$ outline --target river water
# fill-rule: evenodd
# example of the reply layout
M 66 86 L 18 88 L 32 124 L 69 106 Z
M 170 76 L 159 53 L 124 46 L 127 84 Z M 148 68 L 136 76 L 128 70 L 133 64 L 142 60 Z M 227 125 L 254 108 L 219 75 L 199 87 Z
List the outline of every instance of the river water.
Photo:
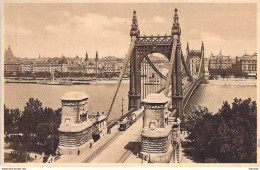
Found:
M 116 87 L 115 88 L 116 84 L 111 82 L 105 83 L 98 83 L 87 85 L 77 85 L 69 86 L 51 85 L 29 84 L 12 84 L 4 83 L 4 104 L 9 108 L 18 108 L 22 110 L 30 98 L 35 98 L 39 99 L 42 103 L 44 107 L 50 107 L 56 109 L 61 107 L 61 103 L 60 99 L 66 92 L 73 91 L 82 91 L 86 93 L 90 96 L 90 100 L 88 106 L 89 110 L 92 112 L 102 111 L 107 112 L 112 101 L 112 97 Z M 256 101 L 256 86 L 238 85 L 234 86 L 230 85 L 214 85 L 206 84 L 200 86 L 195 92 L 190 101 L 187 105 L 185 111 L 186 113 L 191 111 L 198 105 L 208 107 L 209 110 L 214 113 L 223 105 L 223 101 L 227 101 L 231 103 L 235 97 L 245 99 L 250 98 Z M 129 82 L 126 80 L 122 82 L 122 83 L 109 120 L 114 119 L 121 115 L 121 111 L 122 97 L 124 100 L 124 110 L 127 110 L 128 106 L 128 98 Z

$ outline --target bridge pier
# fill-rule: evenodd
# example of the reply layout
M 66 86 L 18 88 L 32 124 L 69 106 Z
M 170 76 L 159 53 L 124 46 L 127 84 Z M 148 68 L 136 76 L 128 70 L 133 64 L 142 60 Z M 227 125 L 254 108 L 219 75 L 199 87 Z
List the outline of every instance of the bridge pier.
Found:
M 136 93 L 131 92 L 130 91 L 128 96 L 129 98 L 129 105 L 128 110 L 134 109 L 136 110 L 140 108 L 141 108 L 141 95 Z

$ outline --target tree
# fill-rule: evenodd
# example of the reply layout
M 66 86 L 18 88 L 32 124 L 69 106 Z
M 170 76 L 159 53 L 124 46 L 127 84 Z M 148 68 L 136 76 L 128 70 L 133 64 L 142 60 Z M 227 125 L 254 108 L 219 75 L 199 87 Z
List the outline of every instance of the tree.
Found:
M 30 98 L 29 101 L 28 103 L 27 101 L 25 108 L 24 106 L 24 111 L 23 111 L 19 122 L 21 131 L 24 135 L 34 135 L 36 132 L 37 125 L 40 123 L 43 117 L 43 110 L 42 103 L 37 99 Z
M 5 121 L 5 133 L 11 134 L 9 139 L 10 147 L 14 150 L 10 156 L 6 161 L 20 162 L 24 162 L 28 159 L 26 158 L 27 152 L 33 151 L 39 153 L 45 152 L 45 154 L 53 154 L 57 148 L 59 143 L 59 133 L 58 129 L 60 125 L 61 119 L 61 108 L 55 110 L 47 107 L 43 109 L 42 104 L 38 99 L 31 98 L 26 104 L 22 113 L 19 109 L 8 109 L 5 105 L 4 109 Z M 15 123 L 15 129 L 13 123 Z
M 4 104 L 4 131 L 6 135 L 6 137 L 10 134 L 14 134 L 19 132 L 18 123 L 20 117 L 21 111 L 18 109 L 8 109 Z
M 4 131 L 6 135 L 7 138 L 7 136 L 10 132 L 10 128 L 9 130 L 8 126 L 9 128 L 12 122 L 12 120 L 9 109 L 5 106 L 7 105 L 4 105 Z
M 244 163 L 256 162 L 256 102 L 250 99 L 244 100 L 235 98 L 231 108 L 228 102 L 224 102 L 218 113 L 213 115 L 213 114 L 209 112 L 207 108 L 200 108 L 198 109 L 188 117 L 187 124 L 187 130 L 189 134 L 187 138 L 187 144 L 184 151 L 187 155 L 192 157 L 195 161 L 200 162 Z
M 35 140 L 37 144 L 39 147 L 39 151 L 42 152 L 46 152 L 44 151 L 48 150 L 47 146 L 46 146 L 48 138 L 50 138 L 52 131 L 51 133 L 51 128 L 49 124 L 50 123 L 42 123 L 38 124 L 38 125 L 36 129 L 37 130 L 36 133 L 36 138 Z
M 185 153 L 190 156 L 193 157 L 194 160 L 198 162 L 204 162 L 204 160 L 208 157 L 209 157 L 214 154 L 214 151 L 212 150 L 212 146 L 214 143 L 209 142 L 209 138 L 213 136 L 211 135 L 214 134 L 216 130 L 216 124 L 213 115 L 209 112 L 207 108 L 201 108 L 200 106 L 200 108 L 191 114 L 188 118 L 187 127 L 187 131 L 189 132 L 189 136 L 187 138 L 188 141 L 186 146 Z

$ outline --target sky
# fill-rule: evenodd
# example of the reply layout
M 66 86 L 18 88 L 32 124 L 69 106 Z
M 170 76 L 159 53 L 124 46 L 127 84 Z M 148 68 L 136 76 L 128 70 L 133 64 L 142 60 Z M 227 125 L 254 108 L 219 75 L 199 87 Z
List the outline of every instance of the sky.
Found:
M 92 3 L 31 3 L 12 3 L 4 5 L 4 48 L 6 49 L 10 45 L 15 56 L 20 57 L 35 58 L 40 55 L 46 57 L 59 57 L 63 54 L 67 57 L 73 57 L 77 55 L 80 57 L 85 57 L 86 49 L 90 58 L 94 58 L 97 50 L 100 57 L 113 56 L 120 58 L 124 58 L 128 50 L 130 42 L 130 35 L 131 21 L 133 14 L 133 10 L 137 10 L 137 16 L 141 35 L 145 34 L 162 35 L 166 34 L 170 35 L 173 22 L 174 9 L 178 8 L 180 26 L 182 30 L 181 35 L 182 48 L 185 49 L 188 41 L 191 49 L 200 49 L 202 40 L 205 46 L 205 56 L 208 57 L 211 53 L 218 54 L 221 48 L 223 55 L 231 55 L 231 57 L 240 56 L 246 53 L 251 54 L 257 51 L 257 5 L 253 3 L 245 3 L 241 4 L 237 3 L 177 3 L 155 3 L 151 4 L 147 3 L 139 4 L 133 3 L 129 4 L 125 3 L 111 3 L 107 4 L 101 3 L 96 4 Z

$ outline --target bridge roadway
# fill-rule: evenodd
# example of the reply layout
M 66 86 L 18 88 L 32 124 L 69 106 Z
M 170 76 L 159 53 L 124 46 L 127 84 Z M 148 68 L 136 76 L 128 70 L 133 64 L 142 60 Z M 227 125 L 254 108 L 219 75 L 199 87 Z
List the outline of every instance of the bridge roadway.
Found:
M 111 143 L 105 148 L 104 148 L 102 152 L 95 156 L 95 158 L 90 162 L 93 163 L 122 163 L 126 161 L 131 154 L 135 154 L 138 152 L 139 148 L 140 135 L 142 128 L 143 121 L 140 117 L 136 122 L 125 131 L 124 131 Z M 139 158 L 136 158 L 133 163 L 137 163 L 141 161 Z

